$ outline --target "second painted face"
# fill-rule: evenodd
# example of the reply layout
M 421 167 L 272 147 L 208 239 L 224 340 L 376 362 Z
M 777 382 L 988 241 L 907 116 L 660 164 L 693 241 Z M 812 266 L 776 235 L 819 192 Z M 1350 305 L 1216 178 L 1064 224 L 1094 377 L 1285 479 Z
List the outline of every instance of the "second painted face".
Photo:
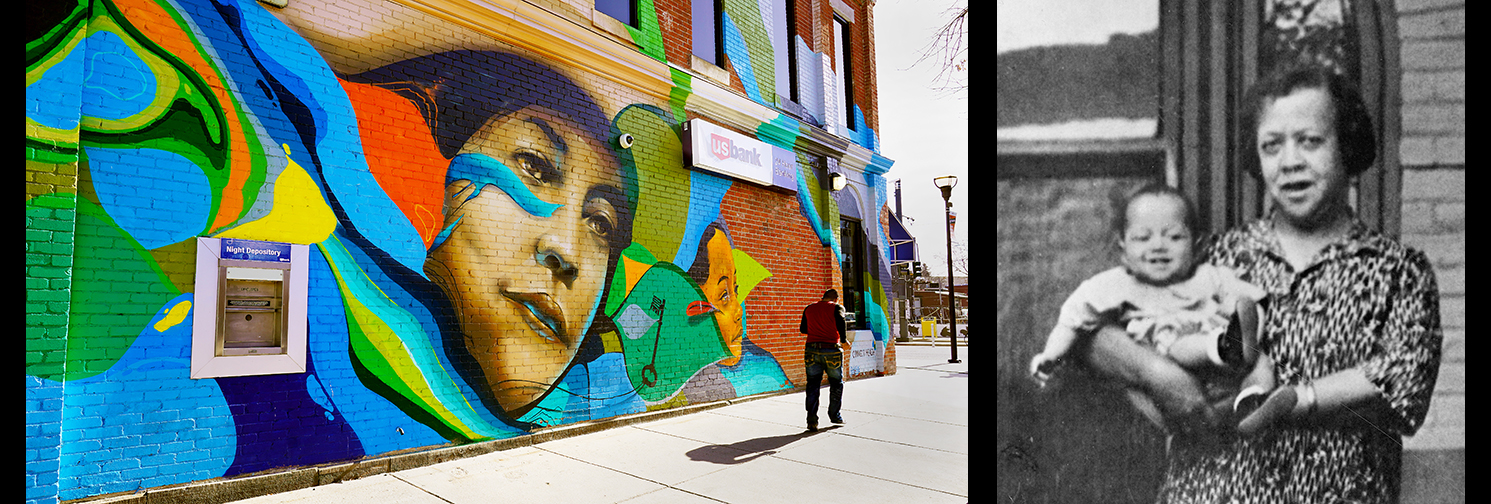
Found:
M 452 163 L 453 179 L 446 187 L 445 224 L 454 224 L 446 241 L 431 253 L 425 269 L 444 290 L 457 310 L 467 349 L 481 366 L 491 391 L 504 410 L 521 413 L 553 387 L 577 352 L 593 316 L 603 287 L 609 253 L 608 238 L 617 225 L 617 211 L 599 188 L 620 186 L 614 157 L 596 141 L 587 138 L 565 116 L 543 107 L 531 106 L 514 113 L 491 119 L 471 138 Z
M 709 265 L 708 279 L 700 286 L 707 299 L 717 310 L 714 315 L 721 332 L 721 336 L 733 356 L 719 362 L 725 365 L 733 365 L 739 362 L 742 349 L 743 321 L 743 307 L 738 295 L 738 288 L 735 265 L 731 246 L 724 232 L 715 230 L 714 236 L 707 242 Z
M 1193 236 L 1186 223 L 1184 203 L 1175 196 L 1162 194 L 1142 195 L 1130 203 L 1127 209 L 1127 225 L 1120 239 L 1124 265 L 1140 281 L 1155 285 L 1168 285 L 1185 279 L 1191 274 L 1193 262 Z
M 1283 218 L 1303 227 L 1312 227 L 1330 218 L 1330 212 L 1344 202 L 1348 185 L 1348 177 L 1342 165 L 1333 107 L 1328 92 L 1317 88 L 1304 88 L 1267 102 L 1260 117 L 1257 134 L 1260 171 L 1266 192 Z

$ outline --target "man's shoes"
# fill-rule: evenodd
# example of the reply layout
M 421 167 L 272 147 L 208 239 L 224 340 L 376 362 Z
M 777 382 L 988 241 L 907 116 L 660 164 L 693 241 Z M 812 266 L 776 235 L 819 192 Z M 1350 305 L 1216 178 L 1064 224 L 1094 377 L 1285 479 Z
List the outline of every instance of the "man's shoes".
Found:
M 807 421 L 807 429 L 812 432 L 818 432 L 818 423 L 816 418 L 809 418 Z
M 835 417 L 830 417 L 831 422 L 834 424 L 843 424 L 845 423 L 841 416 L 837 416 Z

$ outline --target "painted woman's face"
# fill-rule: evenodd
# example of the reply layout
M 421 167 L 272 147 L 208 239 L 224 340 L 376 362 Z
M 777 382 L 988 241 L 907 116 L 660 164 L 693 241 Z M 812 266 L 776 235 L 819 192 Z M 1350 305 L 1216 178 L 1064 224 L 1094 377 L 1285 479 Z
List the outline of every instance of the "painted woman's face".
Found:
M 573 358 L 594 315 L 603 285 L 608 256 L 608 238 L 617 225 L 617 213 L 602 187 L 620 187 L 614 157 L 559 114 L 543 107 L 531 106 L 512 114 L 492 119 L 479 130 L 452 161 L 445 201 L 447 227 L 455 223 L 446 241 L 431 253 L 425 269 L 444 289 L 458 311 L 466 346 L 482 367 L 492 393 L 505 411 L 519 413 L 553 387 Z
M 742 340 L 743 328 L 742 319 L 744 310 L 738 295 L 735 264 L 730 244 L 724 232 L 716 230 L 714 235 L 707 243 L 708 258 L 710 267 L 708 277 L 701 287 L 707 299 L 717 310 L 714 315 L 721 332 L 722 337 L 733 356 L 719 362 L 725 365 L 734 365 L 739 362 L 742 349 Z

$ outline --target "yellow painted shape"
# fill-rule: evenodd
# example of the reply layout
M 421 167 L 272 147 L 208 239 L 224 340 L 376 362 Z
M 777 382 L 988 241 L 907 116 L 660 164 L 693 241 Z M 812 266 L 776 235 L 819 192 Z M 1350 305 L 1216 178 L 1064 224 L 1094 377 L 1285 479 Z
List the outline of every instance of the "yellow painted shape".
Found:
M 736 281 L 740 292 L 738 296 L 741 301 L 748 299 L 751 292 L 759 283 L 772 276 L 771 272 L 744 251 L 739 249 L 731 249 L 736 266 Z
M 630 293 L 640 279 L 651 266 L 634 260 L 623 255 L 622 260 L 624 261 L 626 277 L 626 288 L 624 297 Z
M 314 182 L 306 171 L 291 158 L 289 146 L 283 145 L 289 163 L 275 181 L 273 193 L 273 206 L 267 215 L 218 234 L 217 237 L 309 244 L 322 242 L 334 231 L 336 224 L 335 216 Z
M 164 332 L 184 321 L 190 311 L 192 304 L 190 301 L 183 300 L 183 301 L 170 308 L 166 316 L 156 323 L 153 327 L 158 332 Z

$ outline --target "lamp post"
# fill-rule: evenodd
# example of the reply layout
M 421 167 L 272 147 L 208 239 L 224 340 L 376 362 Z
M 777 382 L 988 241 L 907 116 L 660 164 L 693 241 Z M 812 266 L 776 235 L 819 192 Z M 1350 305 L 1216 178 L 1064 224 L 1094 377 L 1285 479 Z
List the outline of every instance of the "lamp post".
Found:
M 948 297 L 949 329 L 951 345 L 951 357 L 948 363 L 959 363 L 956 341 L 957 329 L 953 280 L 953 268 L 951 242 L 952 242 L 951 207 L 950 197 L 952 190 L 957 185 L 957 177 L 949 175 L 935 178 L 933 183 L 941 190 L 945 203 L 945 224 L 947 232 Z

